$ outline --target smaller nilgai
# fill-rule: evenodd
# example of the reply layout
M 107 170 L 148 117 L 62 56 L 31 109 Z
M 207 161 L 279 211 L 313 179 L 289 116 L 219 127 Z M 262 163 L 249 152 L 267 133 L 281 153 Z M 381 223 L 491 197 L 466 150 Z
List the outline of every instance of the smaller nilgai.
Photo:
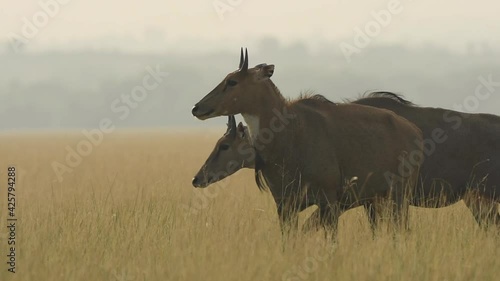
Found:
M 193 178 L 192 183 L 194 187 L 205 187 L 222 180 L 243 168 L 255 169 L 255 150 L 251 144 L 248 133 L 248 127 L 244 126 L 241 122 L 236 126 L 235 116 L 231 115 L 228 118 L 227 129 L 223 136 L 217 141 L 213 150 L 205 162 L 197 173 Z M 310 216 L 303 226 L 305 232 L 318 227 L 317 222 L 317 209 L 314 215 Z M 322 225 L 328 229 L 329 225 Z
M 192 108 L 192 115 L 202 120 L 219 116 L 242 114 L 249 127 L 250 138 L 256 153 L 255 169 L 257 185 L 262 189 L 269 188 L 275 200 L 283 233 L 297 226 L 297 212 L 315 204 L 319 207 L 321 221 L 336 228 L 338 218 L 343 210 L 362 205 L 371 205 L 380 197 L 394 199 L 393 216 L 399 227 L 405 227 L 408 207 L 405 201 L 406 187 L 412 188 L 417 178 L 419 166 L 423 160 L 421 131 L 411 123 L 390 111 L 362 105 L 348 104 L 337 105 L 320 96 L 288 101 L 283 97 L 270 78 L 274 72 L 274 65 L 260 64 L 253 68 L 248 69 L 248 54 L 241 56 L 239 69 L 229 74 L 220 84 Z M 375 222 L 372 210 L 369 217 L 373 226 Z M 358 179 L 353 185 L 351 179 Z
M 231 175 L 242 168 L 255 168 L 255 151 L 248 138 L 248 129 L 241 122 L 236 126 L 235 116 L 231 115 L 228 118 L 227 131 L 217 142 L 212 152 L 209 156 L 204 164 L 192 180 L 193 187 L 206 187 L 211 184 L 221 180 Z

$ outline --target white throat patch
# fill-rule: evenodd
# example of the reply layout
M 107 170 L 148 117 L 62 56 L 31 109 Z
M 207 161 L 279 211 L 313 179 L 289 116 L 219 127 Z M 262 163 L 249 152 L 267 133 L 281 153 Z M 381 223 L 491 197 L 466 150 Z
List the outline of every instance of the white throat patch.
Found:
M 260 120 L 258 116 L 250 115 L 246 114 L 242 114 L 243 117 L 245 121 L 248 126 L 249 133 L 252 143 L 255 143 L 255 139 L 256 140 L 259 133 L 259 124 Z

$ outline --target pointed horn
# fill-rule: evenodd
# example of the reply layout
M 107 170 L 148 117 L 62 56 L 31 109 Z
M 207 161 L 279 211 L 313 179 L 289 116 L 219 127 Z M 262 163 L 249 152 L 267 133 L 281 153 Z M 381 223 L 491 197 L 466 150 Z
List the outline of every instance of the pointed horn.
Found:
M 244 70 L 248 70 L 248 52 L 246 48 L 245 49 L 245 56 L 243 65 L 241 69 Z
M 240 57 L 239 69 L 241 69 L 243 65 L 244 59 L 243 48 L 241 48 Z
M 236 123 L 234 115 L 229 115 L 228 117 L 228 121 L 227 125 L 228 127 L 226 133 L 231 135 L 235 135 L 237 130 L 236 129 Z

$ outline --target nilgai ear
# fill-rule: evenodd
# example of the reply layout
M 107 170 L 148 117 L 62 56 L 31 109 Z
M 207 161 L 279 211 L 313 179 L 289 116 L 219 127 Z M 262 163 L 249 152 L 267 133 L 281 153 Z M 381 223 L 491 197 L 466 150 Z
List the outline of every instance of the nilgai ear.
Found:
M 260 69 L 259 74 L 259 78 L 262 79 L 268 79 L 273 76 L 275 66 L 271 64 L 272 65 L 263 65 Z
M 239 122 L 238 126 L 237 127 L 237 131 L 240 138 L 245 138 L 245 132 L 246 134 L 245 126 L 241 123 L 243 122 Z

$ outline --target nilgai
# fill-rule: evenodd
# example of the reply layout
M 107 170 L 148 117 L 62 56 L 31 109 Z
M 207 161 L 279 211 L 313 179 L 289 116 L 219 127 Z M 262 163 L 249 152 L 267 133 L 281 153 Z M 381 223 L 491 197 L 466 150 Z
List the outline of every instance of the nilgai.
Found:
M 231 175 L 242 168 L 255 168 L 255 150 L 251 144 L 248 135 L 248 128 L 240 122 L 237 127 L 236 124 L 235 117 L 231 114 L 228 118 L 227 128 L 226 133 L 217 141 L 213 150 L 203 165 L 193 179 L 192 183 L 194 187 L 206 187 L 211 184 L 221 180 Z
M 249 128 L 250 139 L 256 151 L 255 171 L 257 184 L 261 190 L 269 188 L 274 198 L 283 232 L 297 225 L 297 212 L 315 204 L 319 207 L 321 221 L 336 228 L 338 218 L 343 210 L 362 205 L 371 206 L 379 197 L 387 197 L 394 201 L 393 217 L 398 227 L 405 227 L 408 207 L 405 202 L 406 190 L 412 188 L 417 178 L 419 166 L 423 160 L 422 145 L 422 136 L 420 130 L 410 122 L 390 111 L 357 104 L 335 104 L 320 96 L 289 101 L 284 98 L 270 78 L 274 72 L 274 65 L 261 64 L 248 69 L 248 55 L 246 51 L 244 57 L 241 53 L 239 69 L 229 74 L 209 93 L 193 107 L 192 114 L 199 119 L 203 120 L 215 117 L 242 114 Z M 369 216 L 373 226 L 375 223 L 373 210 Z
M 425 160 L 420 169 L 421 171 L 417 187 L 411 197 L 413 206 L 437 207 L 450 205 L 462 199 L 472 213 L 479 225 L 484 226 L 495 224 L 500 225 L 500 216 L 497 205 L 500 201 L 500 117 L 490 114 L 476 114 L 464 113 L 442 108 L 420 107 L 406 100 L 402 96 L 388 92 L 375 92 L 352 103 L 367 105 L 390 110 L 412 122 L 423 132 L 423 149 Z

